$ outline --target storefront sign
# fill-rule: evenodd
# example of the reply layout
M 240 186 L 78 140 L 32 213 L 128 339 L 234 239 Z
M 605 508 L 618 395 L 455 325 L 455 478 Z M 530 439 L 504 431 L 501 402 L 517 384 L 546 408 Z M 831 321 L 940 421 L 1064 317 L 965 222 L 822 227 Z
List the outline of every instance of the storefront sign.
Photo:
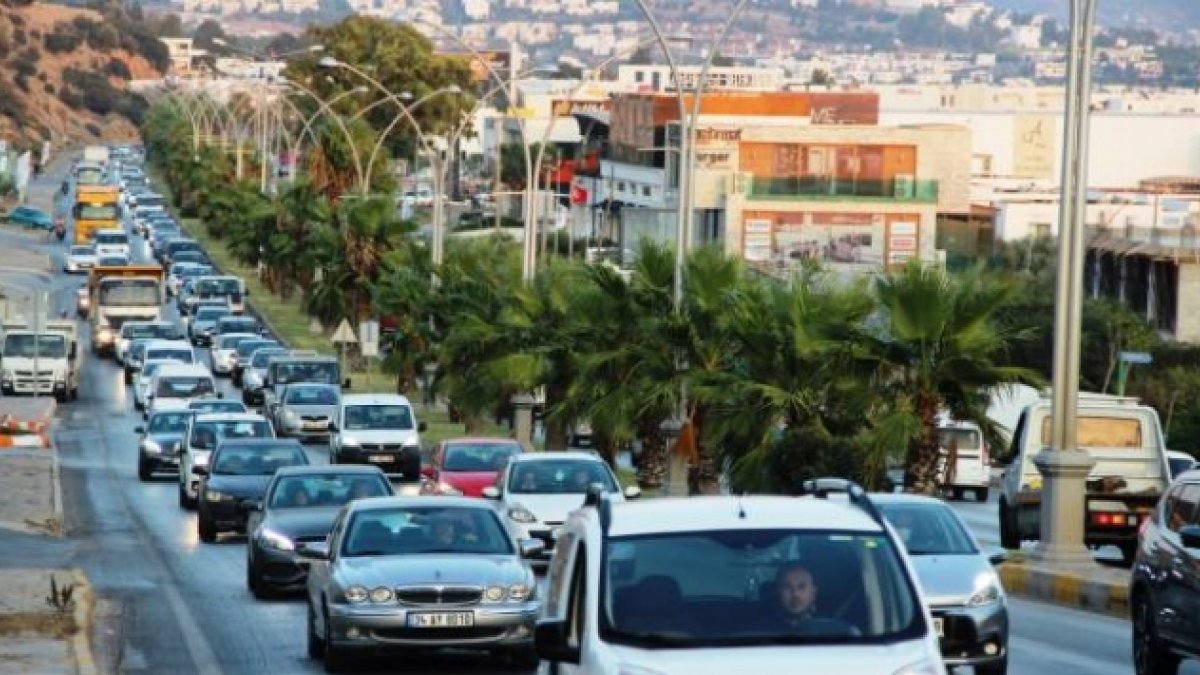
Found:
M 577 100 L 557 99 L 552 102 L 552 114 L 556 117 L 569 117 L 578 114 L 607 115 L 612 109 L 611 100 Z
M 773 224 L 771 220 L 765 219 L 748 219 L 744 221 L 743 246 L 743 255 L 745 260 L 752 262 L 766 262 L 772 259 L 772 236 Z

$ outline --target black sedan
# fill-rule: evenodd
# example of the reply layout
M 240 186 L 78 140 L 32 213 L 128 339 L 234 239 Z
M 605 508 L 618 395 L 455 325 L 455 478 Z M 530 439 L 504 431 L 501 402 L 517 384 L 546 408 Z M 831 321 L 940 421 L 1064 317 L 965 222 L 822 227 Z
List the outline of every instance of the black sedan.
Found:
M 218 446 L 207 467 L 195 466 L 192 471 L 203 477 L 198 489 L 198 535 L 202 542 L 211 543 L 224 531 L 245 532 L 249 508 L 260 502 L 276 470 L 284 467 L 309 464 L 308 458 L 299 442 L 283 439 L 239 439 L 225 441 Z
M 138 446 L 138 475 L 140 480 L 149 481 L 155 472 L 169 471 L 177 474 L 179 465 L 177 454 L 177 447 L 194 412 L 190 410 L 174 410 L 155 413 L 150 417 L 145 426 L 137 426 L 134 431 L 140 435 Z
M 382 470 L 375 466 L 359 465 L 299 466 L 282 468 L 277 472 L 267 489 L 261 506 L 252 508 L 247 529 L 249 536 L 247 551 L 247 587 L 257 597 L 262 599 L 274 591 L 301 590 L 306 584 L 308 561 L 297 558 L 295 551 L 298 545 L 325 541 L 341 506 L 357 498 L 393 495 L 393 489 Z

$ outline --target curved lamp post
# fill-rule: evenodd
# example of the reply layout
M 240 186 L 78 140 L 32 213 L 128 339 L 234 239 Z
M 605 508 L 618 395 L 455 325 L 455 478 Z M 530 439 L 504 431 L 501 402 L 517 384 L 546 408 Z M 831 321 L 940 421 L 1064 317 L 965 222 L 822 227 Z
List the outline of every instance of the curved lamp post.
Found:
M 369 90 L 364 86 L 356 87 L 327 101 L 308 88 L 293 80 L 284 78 L 283 82 L 297 91 L 313 99 L 319 105 L 319 110 L 305 122 L 305 130 L 309 131 L 310 137 L 316 145 L 316 138 L 311 132 L 311 125 L 317 115 L 324 113 L 336 124 L 346 138 L 355 167 L 357 180 L 360 192 L 365 194 L 369 188 L 365 180 L 364 168 L 359 150 L 349 129 L 341 117 L 332 108 L 333 103 L 351 93 L 364 93 Z

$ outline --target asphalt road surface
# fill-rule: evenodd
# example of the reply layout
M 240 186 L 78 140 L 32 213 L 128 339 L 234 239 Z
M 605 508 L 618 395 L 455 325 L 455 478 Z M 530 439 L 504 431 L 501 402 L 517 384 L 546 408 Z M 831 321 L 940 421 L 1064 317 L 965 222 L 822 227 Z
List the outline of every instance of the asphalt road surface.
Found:
M 5 539 L 0 565 L 65 564 L 85 569 L 101 599 L 96 614 L 103 628 L 96 646 L 100 663 L 127 673 L 320 673 L 321 665 L 306 658 L 303 600 L 255 601 L 245 587 L 245 540 L 225 537 L 217 544 L 201 544 L 197 538 L 195 513 L 182 511 L 177 504 L 174 478 L 142 484 L 136 477 L 135 427 L 141 422 L 115 364 L 88 355 L 78 402 L 60 406 L 58 440 L 62 464 L 69 540 L 53 541 L 18 536 Z M 1132 671 L 1128 621 L 1012 599 L 1011 673 L 1023 674 L 1126 675 Z M 444 654 L 418 657 L 371 659 L 362 664 L 364 672 L 482 673 L 502 670 L 482 655 Z M 955 505 L 986 545 L 997 545 L 994 503 L 986 504 L 963 503 Z M 59 309 L 74 309 L 73 286 L 55 291 L 53 301 Z M 309 447 L 315 463 L 327 461 L 324 448 Z M 227 397 L 238 395 L 223 379 L 221 386 Z M 61 246 L 49 246 L 61 267 Z M 1195 663 L 1182 671 L 1191 675 L 1200 673 Z

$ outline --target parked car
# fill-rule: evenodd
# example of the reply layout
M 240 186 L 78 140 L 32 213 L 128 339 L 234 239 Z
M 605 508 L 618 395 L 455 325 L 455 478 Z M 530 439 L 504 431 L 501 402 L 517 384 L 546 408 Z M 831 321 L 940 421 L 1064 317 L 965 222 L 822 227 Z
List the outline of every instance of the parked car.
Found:
M 1144 523 L 1139 535 L 1130 588 L 1130 603 L 1133 625 L 1133 655 L 1136 675 L 1175 675 L 1183 659 L 1200 659 L 1200 471 L 1192 470 L 1179 475 Z
M 247 528 L 247 587 L 256 597 L 261 598 L 273 592 L 304 589 L 309 565 L 296 556 L 296 546 L 326 541 L 340 508 L 353 499 L 393 495 L 392 486 L 379 468 L 364 465 L 335 467 L 310 465 L 279 468 L 266 489 L 261 503 L 252 507 Z
M 1006 595 L 993 565 L 1005 560 L 1004 550 L 985 552 L 957 513 L 940 499 L 906 494 L 872 494 L 871 499 L 896 531 L 911 560 L 930 608 L 935 631 L 938 636 L 945 665 L 952 667 L 973 667 L 975 675 L 1003 675 L 1007 673 L 1009 624 Z
M 515 440 L 503 438 L 458 438 L 444 440 L 435 445 L 430 454 L 429 463 L 421 468 L 426 479 L 422 487 L 422 494 L 460 495 L 479 498 L 486 487 L 495 485 L 501 472 L 512 457 L 523 452 L 522 446 Z
M 517 546 L 489 503 L 467 498 L 382 497 L 354 500 L 341 509 L 328 542 L 303 544 L 297 552 L 311 563 L 307 585 L 307 640 L 309 657 L 324 660 L 328 671 L 339 672 L 354 653 L 366 649 L 425 649 L 448 648 L 507 653 L 520 667 L 529 668 L 537 664 L 532 633 L 540 610 L 535 579 L 524 558 L 541 550 L 541 542 L 522 541 Z
M 6 222 L 13 225 L 18 225 L 30 229 L 50 231 L 54 228 L 54 220 L 49 214 L 42 210 L 31 206 L 18 206 L 8 213 L 5 217 Z
M 208 464 L 195 466 L 193 472 L 201 477 L 198 493 L 198 536 L 202 542 L 211 543 L 224 531 L 242 533 L 246 531 L 248 508 L 261 502 L 264 493 L 276 470 L 286 466 L 301 466 L 309 464 L 308 456 L 297 442 L 284 439 L 239 439 L 227 438 L 219 443 Z

